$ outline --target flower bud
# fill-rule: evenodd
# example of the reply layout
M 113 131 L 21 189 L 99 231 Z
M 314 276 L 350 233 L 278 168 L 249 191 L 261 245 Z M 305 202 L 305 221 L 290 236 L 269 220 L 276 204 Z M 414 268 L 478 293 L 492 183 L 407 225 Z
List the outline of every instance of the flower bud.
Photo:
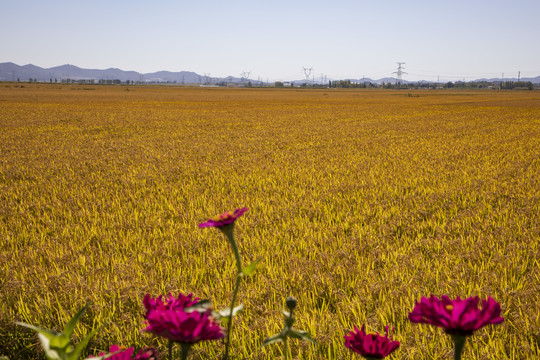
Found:
M 292 312 L 296 308 L 297 304 L 297 300 L 293 297 L 291 296 L 286 299 L 286 305 L 288 309 Z

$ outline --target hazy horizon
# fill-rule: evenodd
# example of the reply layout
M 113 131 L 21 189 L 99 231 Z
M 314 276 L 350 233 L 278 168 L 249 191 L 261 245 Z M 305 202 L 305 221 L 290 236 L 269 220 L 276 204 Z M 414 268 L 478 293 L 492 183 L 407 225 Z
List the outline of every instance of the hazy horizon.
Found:
M 540 48 L 536 45 L 540 27 L 537 17 L 540 12 L 540 2 L 531 0 L 501 1 L 457 1 L 450 3 L 423 1 L 400 2 L 396 1 L 374 2 L 337 0 L 331 4 L 320 1 L 275 1 L 271 3 L 200 1 L 196 3 L 182 3 L 158 0 L 148 4 L 140 0 L 107 2 L 103 0 L 76 2 L 54 0 L 46 2 L 33 0 L 11 1 L 0 0 L 3 16 L 0 24 L 1 62 L 11 62 L 21 65 L 31 64 L 45 68 L 69 64 L 88 69 L 102 69 L 115 68 L 142 73 L 161 71 L 191 71 L 213 77 L 239 76 L 248 71 L 251 78 L 267 81 L 300 79 L 304 77 L 303 67 L 312 68 L 315 78 L 379 78 L 396 76 L 397 62 L 404 62 L 404 80 L 468 80 L 478 78 L 500 78 L 533 77 L 540 75 Z

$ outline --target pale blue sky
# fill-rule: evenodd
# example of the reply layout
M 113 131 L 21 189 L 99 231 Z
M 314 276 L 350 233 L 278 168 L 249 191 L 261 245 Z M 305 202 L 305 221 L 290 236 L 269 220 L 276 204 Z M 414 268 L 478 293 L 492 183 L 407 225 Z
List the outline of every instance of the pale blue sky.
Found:
M 70 64 L 85 68 L 103 69 L 113 67 L 145 73 L 161 70 L 177 71 L 186 70 L 217 77 L 236 76 L 249 71 L 251 79 L 294 80 L 304 77 L 302 67 L 313 67 L 316 78 L 324 75 L 333 79 L 392 76 L 399 62 L 405 62 L 406 80 L 455 80 L 485 77 L 516 77 L 519 70 L 522 77 L 540 76 L 540 0 L 456 0 L 450 1 L 428 0 L 355 0 L 287 0 L 260 1 L 224 0 L 171 1 L 167 0 L 0 0 L 0 61 L 49 67 Z

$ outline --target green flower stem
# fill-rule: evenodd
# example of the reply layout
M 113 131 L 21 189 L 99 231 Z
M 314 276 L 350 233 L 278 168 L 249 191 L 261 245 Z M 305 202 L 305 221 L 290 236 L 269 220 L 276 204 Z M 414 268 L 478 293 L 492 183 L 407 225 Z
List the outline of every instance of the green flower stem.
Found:
M 239 288 L 241 278 L 243 269 L 242 267 L 242 263 L 239 252 L 238 247 L 235 241 L 233 233 L 233 226 L 226 226 L 223 230 L 228 239 L 233 251 L 236 261 L 238 271 L 236 279 L 235 289 L 234 290 L 230 308 L 229 307 L 230 313 L 227 331 L 226 345 L 225 349 L 224 360 L 228 359 L 230 344 L 230 336 L 232 327 L 233 319 L 233 310 Z
M 181 360 L 187 360 L 188 358 L 188 354 L 191 347 L 191 344 L 187 343 L 181 343 Z
M 173 360 L 172 355 L 173 341 L 171 340 L 169 340 L 168 347 L 169 356 L 169 360 Z
M 230 229 L 226 229 L 225 233 L 231 245 L 236 261 L 238 272 L 239 274 L 242 273 L 243 268 L 242 266 L 242 262 L 240 256 L 238 247 L 234 238 L 233 232 L 233 228 L 231 227 Z
M 284 360 L 287 360 L 288 358 L 288 338 L 286 335 L 283 340 L 283 346 Z
M 232 327 L 233 317 L 232 313 L 233 311 L 236 298 L 240 283 L 241 276 L 239 274 L 236 279 L 235 289 L 234 290 L 231 304 L 230 309 L 229 319 L 227 331 L 226 344 L 224 359 L 224 360 L 228 359 L 229 350 L 230 344 L 230 336 Z
M 290 353 L 290 349 L 288 345 L 288 336 L 293 324 L 294 324 L 294 319 L 293 315 L 294 311 L 294 308 L 289 308 L 289 314 L 288 318 L 285 319 L 285 323 L 284 332 L 285 335 L 283 339 L 284 347 L 284 359 L 287 360 L 290 356 L 292 359 L 292 353 Z
M 466 342 L 466 336 L 458 335 L 452 335 L 452 339 L 455 345 L 454 358 L 454 360 L 461 360 L 461 356 Z

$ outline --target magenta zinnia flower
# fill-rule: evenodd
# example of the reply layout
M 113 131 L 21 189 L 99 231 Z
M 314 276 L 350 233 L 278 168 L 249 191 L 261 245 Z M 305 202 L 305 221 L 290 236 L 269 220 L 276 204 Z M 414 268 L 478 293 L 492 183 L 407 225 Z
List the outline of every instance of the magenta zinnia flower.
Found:
M 246 206 L 242 208 L 238 208 L 233 211 L 229 211 L 209 219 L 205 222 L 199 224 L 199 228 L 210 227 L 215 227 L 219 228 L 234 223 L 236 219 L 243 215 L 248 209 Z
M 145 318 L 147 318 L 150 312 L 154 310 L 180 310 L 194 305 L 201 299 L 193 297 L 195 296 L 191 293 L 187 295 L 180 293 L 176 299 L 172 294 L 168 293 L 168 298 L 164 302 L 161 295 L 155 299 L 150 296 L 150 294 L 146 294 L 143 300 L 143 303 L 146 310 Z
M 146 320 L 148 327 L 142 330 L 165 338 L 175 342 L 191 344 L 205 340 L 213 340 L 223 338 L 224 334 L 222 328 L 212 320 L 210 309 L 205 312 L 201 312 L 195 311 L 188 313 L 181 310 L 175 310 L 171 309 L 161 310 L 156 309 L 149 312 Z
M 365 326 L 364 324 L 360 330 L 355 325 L 355 330 L 350 332 L 348 335 L 345 335 L 345 345 L 346 347 L 368 359 L 382 359 L 390 354 L 400 346 L 400 341 L 395 341 L 388 335 L 389 327 L 385 327 L 386 336 L 382 336 L 378 333 L 374 334 L 366 334 L 365 330 Z
M 154 348 L 143 348 L 143 349 L 139 351 L 139 353 L 135 356 L 133 360 L 160 360 L 160 356 L 158 351 Z
M 151 348 L 145 348 L 140 351 L 132 359 L 132 356 L 134 349 L 133 347 L 127 348 L 122 348 L 117 345 L 112 345 L 110 348 L 109 353 L 114 353 L 120 351 L 107 359 L 114 360 L 159 360 L 159 354 L 155 349 Z M 105 353 L 100 353 L 99 356 L 103 356 L 108 355 Z
M 434 325 L 445 329 L 445 332 L 451 335 L 471 336 L 475 330 L 477 330 L 489 324 L 498 324 L 503 322 L 500 305 L 490 297 L 486 300 L 482 300 L 482 308 L 478 309 L 479 301 L 479 296 L 471 297 L 463 300 L 458 297 L 454 300 L 450 300 L 448 296 L 444 295 L 440 299 L 432 295 L 430 298 L 422 297 L 420 302 L 416 302 L 415 308 L 409 315 L 409 320 L 414 323 L 425 323 Z

